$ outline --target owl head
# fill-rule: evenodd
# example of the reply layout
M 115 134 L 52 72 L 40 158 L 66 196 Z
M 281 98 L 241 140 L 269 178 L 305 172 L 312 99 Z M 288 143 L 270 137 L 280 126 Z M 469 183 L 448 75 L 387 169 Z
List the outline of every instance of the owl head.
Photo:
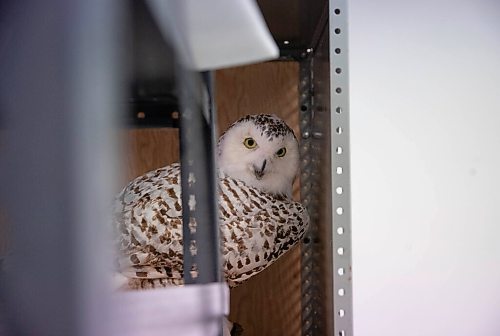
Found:
M 298 142 L 292 130 L 284 121 L 273 115 L 262 115 L 249 115 L 233 123 L 219 139 L 218 146 L 218 159 L 219 169 L 228 176 L 241 180 L 248 185 L 272 194 L 283 194 L 290 197 L 292 190 L 292 183 L 298 171 L 299 161 L 299 155 Z

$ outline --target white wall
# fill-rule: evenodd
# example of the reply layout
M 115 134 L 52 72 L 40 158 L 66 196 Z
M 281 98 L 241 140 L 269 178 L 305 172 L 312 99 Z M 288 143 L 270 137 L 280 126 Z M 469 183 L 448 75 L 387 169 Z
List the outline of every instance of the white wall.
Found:
M 354 318 L 355 336 L 467 335 L 500 336 L 500 0 L 435 0 L 404 1 L 392 0 L 351 0 L 349 13 L 350 35 L 353 262 Z

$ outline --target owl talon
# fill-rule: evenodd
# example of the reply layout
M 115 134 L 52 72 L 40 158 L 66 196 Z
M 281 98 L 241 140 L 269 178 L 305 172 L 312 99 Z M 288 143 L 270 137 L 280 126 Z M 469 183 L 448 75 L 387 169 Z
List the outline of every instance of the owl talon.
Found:
M 243 335 L 243 332 L 244 330 L 241 325 L 235 322 L 234 321 L 231 331 L 231 336 L 239 336 Z

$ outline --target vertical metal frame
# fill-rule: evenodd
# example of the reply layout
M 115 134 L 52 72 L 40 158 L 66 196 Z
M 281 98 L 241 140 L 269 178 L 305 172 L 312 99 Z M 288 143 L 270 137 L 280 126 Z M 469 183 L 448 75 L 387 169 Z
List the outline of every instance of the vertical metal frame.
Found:
M 301 148 L 302 161 L 301 170 L 302 201 L 307 208 L 310 215 L 310 227 L 304 239 L 302 259 L 302 271 L 303 325 L 302 334 L 309 336 L 332 334 L 333 322 L 331 317 L 333 284 L 332 257 L 332 211 L 331 207 L 332 193 L 330 170 L 330 98 L 328 33 L 322 32 L 312 56 L 301 62 L 301 104 L 300 108 L 302 137 Z
M 80 0 L 76 1 L 51 0 L 23 2 L 9 1 L 2 4 L 0 31 L 0 43 L 2 47 L 0 86 L 1 113 L 5 128 L 5 146 L 1 147 L 3 157 L 9 160 L 0 160 L 1 182 L 0 195 L 2 211 L 11 230 L 9 241 L 11 247 L 0 276 L 0 294 L 7 316 L 7 333 L 13 335 L 109 335 L 110 291 L 107 280 L 110 273 L 111 252 L 108 248 L 109 204 L 113 197 L 113 180 L 116 175 L 115 156 L 118 151 L 114 132 L 121 99 L 121 46 L 125 10 L 121 1 Z
M 189 71 L 179 71 L 178 81 L 181 94 L 180 129 L 181 178 L 183 222 L 188 225 L 183 225 L 184 257 L 184 280 L 186 284 L 195 283 L 221 282 L 221 268 L 219 246 L 218 205 L 215 160 L 215 109 L 212 88 L 213 79 L 210 73 L 201 74 Z
M 301 133 L 300 151 L 301 159 L 301 200 L 308 210 L 310 217 L 310 228 L 303 238 L 301 263 L 302 291 L 302 334 L 308 336 L 324 334 L 321 295 L 322 289 L 318 281 L 318 277 L 321 270 L 321 260 L 318 260 L 316 251 L 319 232 L 319 199 L 321 194 L 318 190 L 318 181 L 321 177 L 318 170 L 318 159 L 314 154 L 312 148 L 315 142 L 314 138 L 318 138 L 319 132 L 313 128 L 312 122 L 313 116 L 313 89 L 312 56 L 300 62 L 300 73 L 299 94 L 300 114 L 299 118 Z
M 301 145 L 301 188 L 302 200 L 309 212 L 311 219 L 310 229 L 304 239 L 302 258 L 302 303 L 303 335 L 326 335 L 345 336 L 352 335 L 352 311 L 350 201 L 349 144 L 347 29 L 346 1 L 330 0 L 328 10 L 328 22 L 323 22 L 318 31 L 318 39 L 315 43 L 312 55 L 301 62 L 300 85 L 300 122 L 302 138 Z
M 351 231 L 350 180 L 349 116 L 349 89 L 347 0 L 329 0 L 330 81 L 331 121 L 331 161 L 333 228 L 332 234 L 333 250 L 333 273 L 334 279 L 333 284 L 334 336 L 349 336 L 353 334 L 352 323 L 352 288 Z

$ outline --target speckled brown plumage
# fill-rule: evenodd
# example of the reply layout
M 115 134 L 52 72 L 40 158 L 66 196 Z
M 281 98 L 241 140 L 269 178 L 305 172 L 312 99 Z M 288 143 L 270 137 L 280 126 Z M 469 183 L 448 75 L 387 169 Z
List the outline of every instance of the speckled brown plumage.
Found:
M 236 286 L 269 266 L 301 239 L 309 223 L 307 211 L 301 204 L 291 200 L 291 187 L 298 168 L 298 143 L 291 129 L 278 117 L 267 115 L 256 115 L 243 118 L 233 124 L 219 139 L 219 166 L 218 187 L 219 221 L 221 242 L 222 266 L 226 280 L 230 286 Z M 126 287 L 134 289 L 160 287 L 183 284 L 183 271 L 182 210 L 180 183 L 180 166 L 176 163 L 147 173 L 130 182 L 118 196 L 115 205 L 115 227 L 118 238 L 117 247 L 120 256 L 117 261 L 119 272 L 127 278 Z M 244 143 L 250 136 L 256 146 L 245 147 Z M 286 155 L 278 155 L 281 149 L 286 149 Z
M 183 276 L 182 207 L 179 182 L 180 167 L 178 163 L 148 173 L 132 181 L 119 195 L 116 205 L 115 226 L 119 235 L 119 249 L 122 255 L 118 262 L 120 272 L 128 278 L 128 287 L 133 289 L 160 287 L 183 284 Z M 243 182 L 221 175 L 219 179 L 219 213 L 223 263 L 225 278 L 232 287 L 239 284 L 270 265 L 302 238 L 309 221 L 306 210 L 300 203 L 294 202 L 283 196 L 280 199 L 247 186 Z

